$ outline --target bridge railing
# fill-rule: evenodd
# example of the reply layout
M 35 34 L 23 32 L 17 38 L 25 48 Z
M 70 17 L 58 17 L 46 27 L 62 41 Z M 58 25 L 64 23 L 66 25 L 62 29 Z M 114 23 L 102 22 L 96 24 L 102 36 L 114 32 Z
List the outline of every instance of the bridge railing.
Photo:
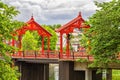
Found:
M 58 51 L 49 51 L 45 50 L 43 55 L 42 51 L 37 51 L 29 50 L 25 50 L 27 51 L 23 51 L 13 52 L 15 53 L 11 56 L 14 58 L 34 58 L 38 59 L 36 58 L 40 59 L 38 58 L 42 59 L 43 57 L 43 59 L 47 58 L 52 59 L 62 59 L 69 60 L 80 59 L 78 58 L 84 59 L 93 60 L 93 57 L 87 54 L 84 50 L 78 51 L 70 51 L 69 57 L 67 54 L 66 55 L 64 51 L 61 57 L 60 55 L 60 52 Z
M 45 50 L 43 55 L 42 51 L 38 51 L 30 50 L 25 50 L 27 51 L 22 51 L 14 52 L 14 55 L 13 53 L 12 57 L 21 58 L 59 58 L 59 51 L 49 51 L 49 53 L 46 49 L 46 52 Z

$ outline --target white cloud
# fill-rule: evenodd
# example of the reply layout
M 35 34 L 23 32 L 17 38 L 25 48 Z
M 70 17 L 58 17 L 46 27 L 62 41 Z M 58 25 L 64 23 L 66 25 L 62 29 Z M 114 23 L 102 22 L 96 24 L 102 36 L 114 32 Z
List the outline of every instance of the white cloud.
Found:
M 113 0 L 95 0 L 93 1 L 102 2 L 108 2 Z
M 95 0 L 4 0 L 2 1 L 10 5 L 16 6 L 16 8 L 22 13 L 20 14 L 15 18 L 22 21 L 28 21 L 30 17 L 32 14 L 32 12 L 34 16 L 36 21 L 42 24 L 56 24 L 61 23 L 59 24 L 67 23 L 64 21 L 69 21 L 78 15 L 78 12 L 81 11 L 84 18 L 85 19 L 94 13 L 97 7 L 95 6 L 93 2 Z M 111 1 L 109 0 L 96 0 L 100 2 L 107 1 Z

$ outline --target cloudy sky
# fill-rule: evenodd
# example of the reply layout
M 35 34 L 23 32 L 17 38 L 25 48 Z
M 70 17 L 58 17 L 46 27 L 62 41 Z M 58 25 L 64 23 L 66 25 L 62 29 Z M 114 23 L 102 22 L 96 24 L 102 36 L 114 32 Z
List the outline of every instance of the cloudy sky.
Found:
M 8 4 L 8 5 L 12 5 L 16 7 L 20 12 L 20 14 L 15 18 L 18 20 L 26 22 L 30 19 L 30 18 L 33 13 L 33 15 L 36 21 L 40 24 L 64 24 L 66 23 L 77 16 L 79 11 L 81 11 L 82 15 L 85 20 L 94 13 L 97 8 L 94 4 L 93 1 L 95 0 L 1 0 L 4 2 Z M 103 2 L 110 1 L 112 0 L 96 0 L 99 2 Z

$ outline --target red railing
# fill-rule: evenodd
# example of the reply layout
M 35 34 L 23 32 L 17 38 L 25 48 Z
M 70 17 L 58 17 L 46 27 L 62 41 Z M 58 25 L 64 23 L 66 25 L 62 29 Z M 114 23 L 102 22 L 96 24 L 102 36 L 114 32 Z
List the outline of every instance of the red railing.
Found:
M 58 51 L 51 51 L 47 52 L 49 51 L 44 51 L 44 53 L 43 55 L 41 51 L 35 51 L 31 50 L 29 51 L 21 51 L 15 52 L 12 56 L 12 58 L 29 58 L 34 59 L 32 58 L 37 59 L 57 59 L 70 60 L 75 60 L 80 58 L 83 59 L 87 59 L 91 61 L 93 60 L 93 57 L 89 55 L 86 54 L 85 51 L 83 51 L 75 52 L 71 51 L 69 56 L 66 55 L 64 51 L 62 56 L 60 56 L 60 52 Z
M 82 49 L 78 51 L 70 51 L 70 55 L 69 56 L 65 54 L 67 53 L 63 52 L 62 56 L 61 56 L 59 51 L 48 51 L 50 52 L 46 51 L 48 50 L 44 51 L 44 54 L 42 54 L 42 51 L 32 51 L 34 50 L 26 51 L 22 51 L 14 52 L 14 54 L 9 56 L 12 56 L 12 58 L 22 58 L 37 59 L 56 59 L 71 60 L 82 59 L 86 59 L 90 61 L 93 61 L 94 60 L 93 56 L 87 54 L 85 50 L 86 49 Z M 117 57 L 118 60 L 120 60 L 120 52 Z

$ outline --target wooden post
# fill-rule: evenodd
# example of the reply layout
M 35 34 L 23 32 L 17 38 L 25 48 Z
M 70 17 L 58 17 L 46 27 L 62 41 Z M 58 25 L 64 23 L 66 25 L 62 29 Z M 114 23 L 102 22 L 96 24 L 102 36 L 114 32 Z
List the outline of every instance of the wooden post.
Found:
M 61 59 L 63 57 L 62 53 L 63 55 L 63 42 L 62 35 L 64 34 L 60 33 L 60 57 Z
M 23 48 L 22 47 L 21 39 L 22 41 L 22 36 L 20 36 L 22 35 L 18 36 L 19 40 L 19 49 Z
M 22 53 L 21 52 L 22 44 L 21 39 L 22 41 L 22 36 L 20 36 L 22 35 L 18 36 L 19 43 L 19 47 L 20 51 L 19 50 L 18 54 L 20 57 Z
M 12 40 L 12 46 L 16 45 L 15 44 L 15 40 L 13 38 Z
M 67 38 L 66 50 L 67 59 L 68 57 L 69 59 L 70 54 L 69 47 L 69 39 L 70 35 L 68 34 L 66 34 Z
M 49 59 L 50 47 L 50 37 L 48 37 L 48 57 Z
M 42 35 L 42 55 L 44 55 L 44 37 Z

